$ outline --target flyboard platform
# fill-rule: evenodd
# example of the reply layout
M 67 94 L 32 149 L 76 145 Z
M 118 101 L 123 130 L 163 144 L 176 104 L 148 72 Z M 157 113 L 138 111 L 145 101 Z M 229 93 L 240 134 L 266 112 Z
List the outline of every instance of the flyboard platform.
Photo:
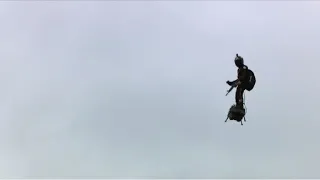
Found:
M 242 119 L 243 119 L 245 123 L 246 121 L 246 117 L 245 119 L 246 111 L 244 108 L 239 107 L 235 104 L 233 104 L 230 108 L 225 121 L 226 123 L 229 120 L 234 120 L 241 123 L 242 126 L 243 124 Z M 226 97 L 236 86 L 237 85 L 232 85 L 228 91 L 227 92 Z

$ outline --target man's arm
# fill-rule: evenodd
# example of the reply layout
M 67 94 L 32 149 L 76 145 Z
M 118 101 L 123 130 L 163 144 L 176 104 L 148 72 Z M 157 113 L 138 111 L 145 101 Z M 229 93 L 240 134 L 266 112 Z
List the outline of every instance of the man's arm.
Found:
M 226 83 L 231 86 L 237 86 L 239 84 L 239 80 L 237 79 L 233 81 L 227 81 Z
M 227 84 L 231 86 L 236 85 L 234 86 L 238 86 L 238 85 L 242 83 L 240 82 L 244 82 L 246 77 L 248 68 L 247 66 L 243 66 L 243 67 L 238 69 L 238 72 L 237 79 L 233 81 L 227 81 Z

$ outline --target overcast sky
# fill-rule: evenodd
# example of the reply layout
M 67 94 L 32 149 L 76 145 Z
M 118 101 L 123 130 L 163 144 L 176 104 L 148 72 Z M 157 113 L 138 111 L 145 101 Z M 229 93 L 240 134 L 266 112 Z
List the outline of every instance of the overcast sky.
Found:
M 320 2 L 286 1 L 252 2 L 184 1 L 148 2 L 144 1 L 100 2 L 79 1 L 61 2 L 0 2 L 0 94 L 0 178 L 36 177 L 55 178 L 80 177 L 133 178 L 319 178 L 320 148 L 319 94 L 320 36 Z M 233 60 L 237 52 L 244 57 L 245 63 L 256 73 L 257 81 L 255 89 L 246 94 L 248 113 L 244 126 L 232 121 L 224 123 L 228 109 L 234 102 L 234 90 L 228 97 L 224 96 L 228 87 L 224 81 L 236 79 L 236 69 Z

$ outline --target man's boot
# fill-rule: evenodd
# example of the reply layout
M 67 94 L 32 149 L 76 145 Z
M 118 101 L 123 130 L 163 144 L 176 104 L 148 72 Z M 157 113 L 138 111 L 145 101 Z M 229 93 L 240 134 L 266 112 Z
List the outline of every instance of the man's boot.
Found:
M 242 120 L 242 119 L 245 115 L 245 111 L 243 103 L 238 103 L 236 106 L 236 112 L 235 113 L 237 117 L 236 119 L 238 122 Z

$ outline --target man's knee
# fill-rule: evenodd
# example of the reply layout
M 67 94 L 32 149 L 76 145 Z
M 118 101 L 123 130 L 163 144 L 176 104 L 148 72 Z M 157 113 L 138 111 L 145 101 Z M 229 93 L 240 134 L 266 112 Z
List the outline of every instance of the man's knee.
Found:
M 242 107 L 243 103 L 243 96 L 244 90 L 245 90 L 243 86 L 238 86 L 237 89 L 235 98 L 236 102 L 237 105 L 241 107 Z
M 243 95 L 245 89 L 242 87 L 237 87 L 236 94 L 236 95 L 238 98 L 242 98 L 242 94 Z

